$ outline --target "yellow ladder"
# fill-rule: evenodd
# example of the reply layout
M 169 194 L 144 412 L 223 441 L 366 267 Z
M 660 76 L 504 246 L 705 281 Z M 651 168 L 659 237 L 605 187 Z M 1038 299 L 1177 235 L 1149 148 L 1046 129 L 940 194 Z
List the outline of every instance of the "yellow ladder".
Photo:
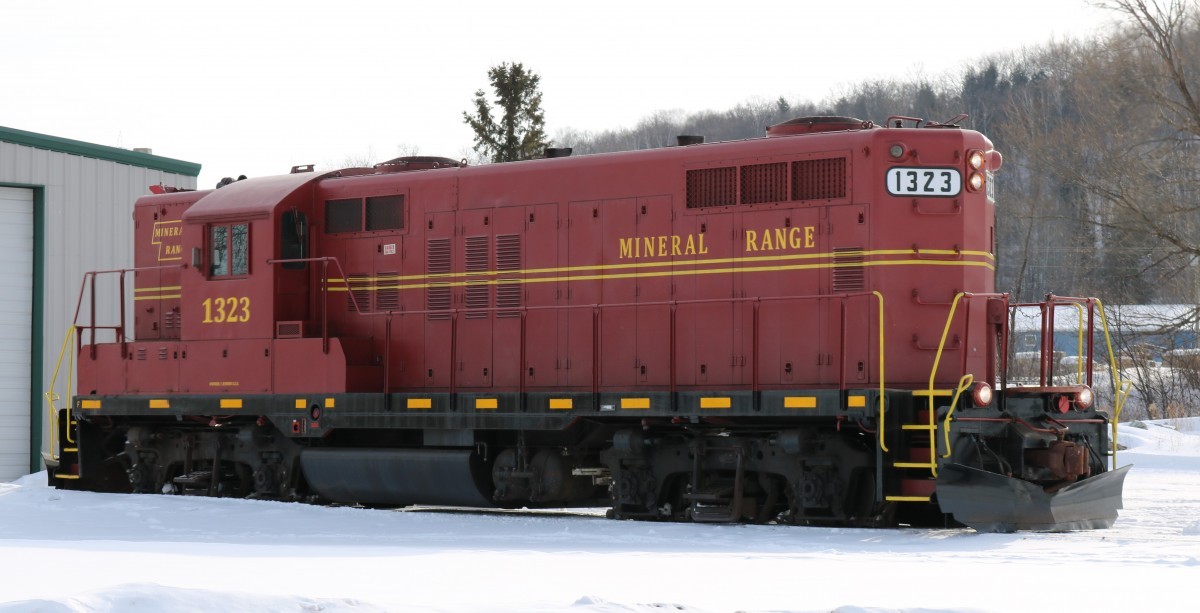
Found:
M 928 447 L 907 447 L 910 452 L 927 452 L 927 461 L 895 461 L 891 464 L 894 468 L 909 469 L 929 469 L 931 479 L 936 479 L 937 475 L 938 456 L 936 452 L 936 436 L 938 428 L 936 414 L 937 398 L 951 398 L 949 410 L 943 420 L 942 426 L 946 450 L 941 457 L 946 458 L 950 456 L 949 430 L 949 422 L 961 395 L 973 385 L 973 375 L 967 374 L 962 377 L 956 389 L 936 389 L 931 387 L 925 390 L 916 390 L 911 393 L 914 397 L 927 399 L 927 423 L 901 424 L 901 431 L 927 432 Z M 885 495 L 886 502 L 930 502 L 930 496 Z

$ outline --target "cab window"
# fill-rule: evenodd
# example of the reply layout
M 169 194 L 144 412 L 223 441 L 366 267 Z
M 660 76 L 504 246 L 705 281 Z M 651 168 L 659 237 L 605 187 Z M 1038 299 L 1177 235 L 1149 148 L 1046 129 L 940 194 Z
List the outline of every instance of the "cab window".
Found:
M 211 225 L 210 232 L 210 278 L 244 276 L 248 274 L 249 252 L 249 233 L 248 224 Z

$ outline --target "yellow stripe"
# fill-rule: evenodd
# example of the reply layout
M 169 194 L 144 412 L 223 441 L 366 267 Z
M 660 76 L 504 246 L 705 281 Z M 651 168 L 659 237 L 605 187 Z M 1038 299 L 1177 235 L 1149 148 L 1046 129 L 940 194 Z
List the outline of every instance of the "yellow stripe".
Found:
M 153 300 L 157 300 L 177 298 L 181 298 L 181 294 L 163 294 L 165 295 L 145 296 L 135 296 L 133 301 Z
M 793 409 L 812 409 L 817 407 L 816 397 L 784 397 L 784 408 Z
M 851 395 L 848 399 L 848 406 L 851 408 L 864 408 L 866 405 L 866 397 L 858 395 Z
M 80 475 L 61 474 L 63 475 L 56 474 L 55 477 L 58 479 L 71 480 L 75 480 L 80 479 Z
M 243 408 L 243 403 L 242 399 L 230 398 L 224 398 L 220 400 L 219 405 L 221 409 L 239 409 Z
M 335 408 L 335 399 L 333 398 L 325 398 L 324 403 L 324 407 L 327 408 Z
M 621 398 L 621 409 L 650 409 L 650 398 Z
M 181 290 L 183 288 L 180 286 L 164 286 L 160 287 L 135 288 L 134 293 L 149 292 L 154 292 L 177 291 Z
M 475 401 L 475 408 L 478 410 L 494 410 L 498 408 L 498 400 L 495 398 L 477 398 Z
M 727 409 L 731 407 L 731 398 L 727 397 L 702 397 L 700 400 L 700 409 Z
M 405 406 L 409 409 L 431 409 L 432 405 L 431 399 L 427 398 L 408 398 Z
M 971 262 L 967 260 L 928 260 L 924 259 L 872 260 L 872 262 L 799 264 L 767 266 L 745 266 L 746 263 L 777 262 L 805 259 L 833 259 L 833 253 L 800 253 L 787 256 L 763 256 L 744 258 L 723 258 L 580 266 L 569 266 L 565 268 L 455 272 L 432 275 L 397 275 L 357 278 L 349 283 L 341 278 L 331 278 L 330 284 L 342 284 L 349 287 L 329 287 L 330 292 L 346 292 L 350 289 L 372 292 L 382 289 L 423 289 L 434 287 L 496 286 L 496 284 L 555 283 L 562 281 L 591 281 L 670 276 L 732 274 L 739 272 L 762 272 L 842 268 L 864 268 L 868 266 L 924 265 L 933 266 L 981 266 L 995 271 L 995 257 L 984 251 L 914 250 L 882 250 L 878 251 L 849 252 L 855 256 L 865 257 L 888 256 L 910 256 L 924 254 L 983 258 L 990 262 Z M 739 264 L 738 268 L 703 269 L 699 270 L 671 270 L 613 275 L 592 275 L 574 276 L 571 272 L 655 268 L 677 269 L 686 266 L 708 266 L 716 264 Z M 540 275 L 567 275 L 562 276 L 531 278 L 504 278 L 500 280 L 486 280 L 477 277 Z M 449 281 L 471 276 L 470 281 Z M 425 281 L 421 283 L 404 284 L 400 281 Z
M 508 276 L 571 273 L 583 271 L 598 271 L 655 267 L 678 267 L 723 264 L 740 264 L 760 262 L 772 262 L 807 259 L 831 259 L 835 256 L 851 255 L 865 257 L 903 255 L 958 255 L 968 257 L 981 257 L 994 262 L 994 256 L 988 252 L 923 249 L 902 249 L 827 253 L 814 253 L 722 258 L 627 263 L 513 270 L 509 271 L 499 271 L 495 270 L 414 275 L 393 275 L 356 278 L 350 284 L 353 289 L 373 289 L 378 282 L 391 282 L 503 275 Z M 857 263 L 827 264 L 824 266 L 849 267 L 863 266 L 871 263 Z M 932 263 L 936 265 L 938 261 L 920 260 L 911 260 L 906 263 Z M 332 278 L 328 282 L 346 284 L 346 279 Z M 402 286 L 384 286 L 383 289 L 405 288 Z M 519 279 L 506 279 L 510 283 L 521 283 Z M 944 262 L 952 265 L 966 262 Z
M 80 400 L 80 409 L 101 409 L 101 400 L 85 400 Z
M 296 409 L 305 409 L 308 407 L 306 399 L 296 399 L 294 405 Z
M 168 399 L 149 399 L 149 409 L 170 409 L 170 403 Z
M 885 501 L 911 502 L 930 502 L 930 497 L 926 496 L 885 496 Z
M 566 399 L 553 399 L 549 399 L 549 409 L 554 410 L 569 410 L 573 409 L 573 399 L 568 398 Z

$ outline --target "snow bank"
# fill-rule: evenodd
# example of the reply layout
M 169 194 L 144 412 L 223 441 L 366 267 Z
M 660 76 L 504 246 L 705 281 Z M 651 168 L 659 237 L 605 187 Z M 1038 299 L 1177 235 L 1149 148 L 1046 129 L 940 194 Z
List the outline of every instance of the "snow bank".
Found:
M 97 611 L 145 611 L 150 612 L 207 613 L 218 611 L 225 613 L 319 612 L 328 613 L 352 612 L 357 613 L 383 612 L 387 609 L 349 599 L 319 599 L 226 592 L 198 589 L 171 588 L 153 584 L 128 584 L 84 593 L 73 597 L 18 601 L 0 605 L 0 613 L 36 612 L 41 613 L 79 613 Z

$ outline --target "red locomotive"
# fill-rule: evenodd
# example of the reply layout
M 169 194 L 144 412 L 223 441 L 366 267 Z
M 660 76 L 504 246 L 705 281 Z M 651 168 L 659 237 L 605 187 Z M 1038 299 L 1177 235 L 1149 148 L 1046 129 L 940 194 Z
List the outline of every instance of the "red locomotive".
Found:
M 982 530 L 1108 527 L 1116 517 L 1125 469 L 1110 471 L 1110 419 L 1093 406 L 1090 367 L 1065 386 L 1048 351 L 1036 386 L 1005 387 L 1009 299 L 994 292 L 994 173 L 1002 160 L 984 135 L 954 125 L 891 117 L 885 128 L 855 119 L 817 116 L 773 126 L 760 139 L 470 167 L 446 158 L 412 157 L 322 174 L 298 167 L 289 175 L 242 180 L 210 191 L 158 190 L 135 203 L 135 269 L 88 274 L 80 301 L 95 300 L 96 286 L 133 284 L 133 340 L 126 339 L 127 323 L 78 319 L 78 393 L 69 409 L 57 410 L 50 479 L 63 488 L 321 500 L 372 505 L 555 506 L 611 504 L 613 517 L 872 525 L 952 518 Z M 1050 322 L 1063 305 L 1080 311 L 1089 363 L 1096 300 L 1051 298 L 1041 308 Z

